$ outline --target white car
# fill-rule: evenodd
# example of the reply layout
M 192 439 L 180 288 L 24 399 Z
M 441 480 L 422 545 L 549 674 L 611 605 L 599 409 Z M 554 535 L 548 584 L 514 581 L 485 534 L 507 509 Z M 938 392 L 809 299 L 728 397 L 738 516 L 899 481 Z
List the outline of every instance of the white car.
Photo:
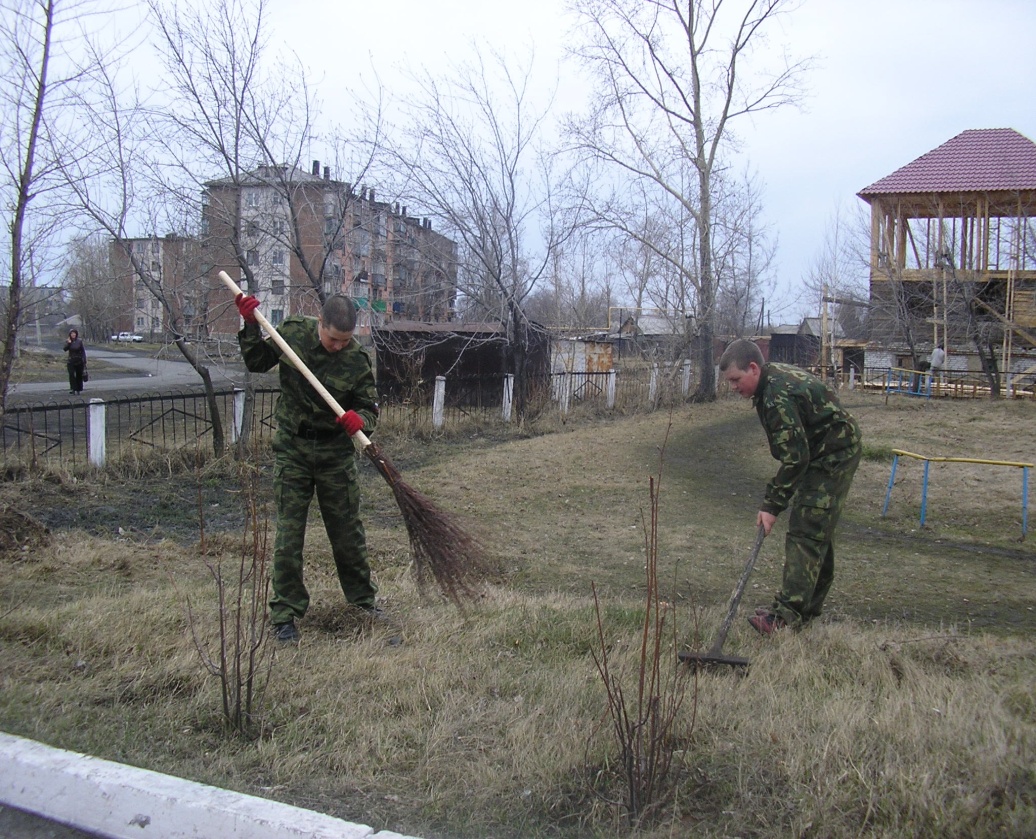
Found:
M 129 332 L 121 332 L 116 335 L 111 335 L 111 341 L 116 342 L 143 342 L 143 336 Z

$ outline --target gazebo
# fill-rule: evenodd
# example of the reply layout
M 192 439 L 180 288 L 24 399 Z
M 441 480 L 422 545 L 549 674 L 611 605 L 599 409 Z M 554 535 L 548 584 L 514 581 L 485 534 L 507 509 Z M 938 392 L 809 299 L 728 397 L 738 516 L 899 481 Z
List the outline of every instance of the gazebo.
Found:
M 857 193 L 871 208 L 870 263 L 871 345 L 921 361 L 934 346 L 944 345 L 956 364 L 971 367 L 976 356 L 993 389 L 999 391 L 1000 372 L 1036 373 L 1036 235 L 1031 222 L 1036 209 L 1036 143 L 1013 129 L 969 129 Z

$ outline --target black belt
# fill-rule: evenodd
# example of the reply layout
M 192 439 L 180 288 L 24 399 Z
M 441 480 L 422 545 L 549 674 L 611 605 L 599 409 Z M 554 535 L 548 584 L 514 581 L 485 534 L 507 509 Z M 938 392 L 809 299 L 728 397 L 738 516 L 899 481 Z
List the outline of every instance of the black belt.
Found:
M 299 427 L 296 436 L 315 442 L 326 442 L 338 438 L 343 432 L 341 428 L 327 429 L 316 429 L 305 425 Z

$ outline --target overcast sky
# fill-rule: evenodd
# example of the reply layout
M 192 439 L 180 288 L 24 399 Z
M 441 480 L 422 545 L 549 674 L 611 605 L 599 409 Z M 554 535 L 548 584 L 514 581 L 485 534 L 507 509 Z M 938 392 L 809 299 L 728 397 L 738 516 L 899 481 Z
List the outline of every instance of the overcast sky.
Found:
M 782 289 L 795 289 L 813 261 L 836 211 L 853 209 L 858 191 L 960 133 L 971 128 L 1012 127 L 1036 141 L 1036 1 L 1022 0 L 805 0 L 770 37 L 786 44 L 792 57 L 815 57 L 808 79 L 809 94 L 801 110 L 788 109 L 767 113 L 741 126 L 745 158 L 764 186 L 765 220 L 779 239 L 777 272 Z M 273 37 L 284 38 L 314 71 L 327 116 L 340 122 L 345 116 L 334 113 L 334 91 L 375 69 L 389 92 L 401 84 L 401 65 L 442 71 L 449 59 L 464 58 L 473 39 L 518 56 L 534 46 L 538 71 L 549 80 L 562 59 L 566 29 L 563 0 L 398 0 L 390 5 L 352 0 L 273 0 Z M 562 88 L 571 76 L 562 71 Z

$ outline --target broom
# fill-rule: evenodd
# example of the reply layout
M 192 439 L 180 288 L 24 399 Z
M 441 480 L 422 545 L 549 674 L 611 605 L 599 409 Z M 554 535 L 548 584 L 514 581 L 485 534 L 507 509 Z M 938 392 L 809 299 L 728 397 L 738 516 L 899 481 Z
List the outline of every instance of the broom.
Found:
M 389 484 L 401 512 L 407 531 L 419 590 L 425 592 L 433 580 L 446 598 L 459 608 L 468 600 L 479 598 L 483 594 L 482 584 L 488 573 L 483 547 L 477 539 L 467 532 L 447 513 L 426 496 L 406 483 L 400 473 L 383 452 L 360 430 L 352 437 L 354 445 L 363 452 Z M 256 319 L 295 367 L 307 380 L 338 417 L 346 412 L 257 308 L 255 312 Z M 220 270 L 219 277 L 235 297 L 243 292 L 226 272 Z

